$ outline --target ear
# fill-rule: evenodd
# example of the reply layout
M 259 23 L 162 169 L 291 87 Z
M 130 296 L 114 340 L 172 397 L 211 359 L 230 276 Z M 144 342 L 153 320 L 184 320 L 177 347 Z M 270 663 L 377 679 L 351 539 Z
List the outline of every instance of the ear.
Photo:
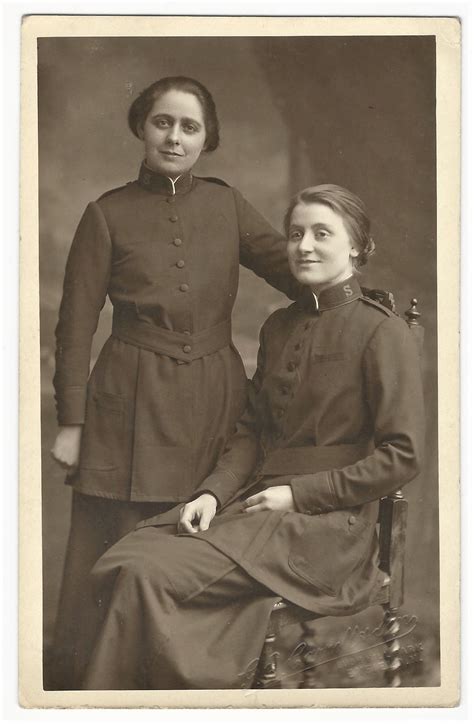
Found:
M 137 131 L 138 138 L 143 141 L 144 139 L 144 131 L 142 125 L 140 125 L 142 124 L 138 125 L 136 129 Z

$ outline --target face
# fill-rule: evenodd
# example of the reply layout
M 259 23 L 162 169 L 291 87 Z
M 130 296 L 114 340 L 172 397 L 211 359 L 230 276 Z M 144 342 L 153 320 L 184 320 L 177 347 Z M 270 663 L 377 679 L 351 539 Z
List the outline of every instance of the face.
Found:
M 358 256 L 341 216 L 325 204 L 313 203 L 308 204 L 300 203 L 294 209 L 291 216 L 287 248 L 290 268 L 297 281 L 308 286 L 317 294 L 323 290 L 351 276 L 353 272 L 352 259 Z
M 171 89 L 156 100 L 140 132 L 140 137 L 144 142 L 147 165 L 154 170 L 171 178 L 175 178 L 189 171 L 194 165 L 198 159 L 204 146 L 206 135 L 205 124 L 201 105 L 196 96 L 190 93 Z

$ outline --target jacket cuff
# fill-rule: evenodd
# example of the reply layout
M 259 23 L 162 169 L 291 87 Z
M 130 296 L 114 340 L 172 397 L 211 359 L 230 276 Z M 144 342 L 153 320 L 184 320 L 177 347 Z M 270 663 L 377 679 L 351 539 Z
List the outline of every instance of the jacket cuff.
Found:
M 339 508 L 338 500 L 334 491 L 331 480 L 329 471 L 324 471 L 315 474 L 303 475 L 297 476 L 291 479 L 290 484 L 292 490 L 295 507 L 298 512 L 310 515 L 330 512 Z
M 234 492 L 240 488 L 240 484 L 237 478 L 232 472 L 225 469 L 217 469 L 204 480 L 199 488 L 193 495 L 193 499 L 204 493 L 211 493 L 217 500 L 218 504 L 218 508 L 221 508 Z
M 68 387 L 59 394 L 56 394 L 57 417 L 59 426 L 68 425 L 77 425 L 84 424 L 85 420 L 86 399 L 87 395 L 86 388 L 82 387 Z

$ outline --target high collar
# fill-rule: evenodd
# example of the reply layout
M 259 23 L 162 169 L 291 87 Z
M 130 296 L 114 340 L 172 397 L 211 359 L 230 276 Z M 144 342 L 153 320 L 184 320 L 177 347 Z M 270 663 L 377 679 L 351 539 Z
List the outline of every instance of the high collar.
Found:
M 140 168 L 138 182 L 142 187 L 151 192 L 170 196 L 186 194 L 192 188 L 193 180 L 192 174 L 188 172 L 182 175 L 174 182 L 168 177 L 157 172 L 148 167 L 144 161 Z
M 362 292 L 358 281 L 353 275 L 351 277 L 331 287 L 324 289 L 318 296 L 312 293 L 309 287 L 305 287 L 297 302 L 300 307 L 306 311 L 311 312 L 325 311 L 354 301 L 362 297 Z

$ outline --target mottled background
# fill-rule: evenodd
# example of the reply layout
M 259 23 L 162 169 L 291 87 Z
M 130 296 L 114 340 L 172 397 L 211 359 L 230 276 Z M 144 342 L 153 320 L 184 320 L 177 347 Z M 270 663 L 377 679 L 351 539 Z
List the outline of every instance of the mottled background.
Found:
M 54 334 L 66 257 L 76 226 L 87 202 L 137 176 L 143 148 L 127 129 L 126 114 L 132 99 L 151 82 L 165 75 L 191 75 L 209 87 L 216 101 L 222 130 L 222 147 L 199 162 L 196 174 L 218 176 L 235 186 L 279 229 L 290 195 L 306 186 L 330 181 L 346 186 L 364 198 L 370 212 L 377 249 L 361 279 L 364 285 L 392 290 L 402 313 L 416 294 L 426 327 L 424 365 L 427 414 L 427 459 L 423 474 L 405 489 L 409 504 L 405 612 L 418 618 L 414 631 L 405 640 L 405 684 L 410 685 L 439 684 L 439 628 L 436 325 L 436 228 L 435 39 L 430 37 L 399 37 L 203 38 L 45 38 L 39 40 L 40 242 L 43 467 L 44 625 L 46 646 L 50 642 L 68 528 L 71 493 L 49 455 L 56 431 L 51 379 L 54 371 Z M 243 268 L 234 319 L 234 340 L 244 359 L 249 375 L 254 371 L 258 328 L 272 310 L 288 301 Z M 341 660 L 316 667 L 317 687 L 380 686 L 376 657 L 372 660 Z M 379 622 L 380 612 L 375 608 L 355 618 L 323 620 L 314 627 L 324 647 L 343 637 L 348 625 L 356 623 L 360 629 L 344 639 L 352 650 L 361 648 L 369 630 Z M 110 308 L 105 308 L 94 344 L 94 358 L 110 331 Z M 290 649 L 302 637 L 289 630 L 281 647 Z

